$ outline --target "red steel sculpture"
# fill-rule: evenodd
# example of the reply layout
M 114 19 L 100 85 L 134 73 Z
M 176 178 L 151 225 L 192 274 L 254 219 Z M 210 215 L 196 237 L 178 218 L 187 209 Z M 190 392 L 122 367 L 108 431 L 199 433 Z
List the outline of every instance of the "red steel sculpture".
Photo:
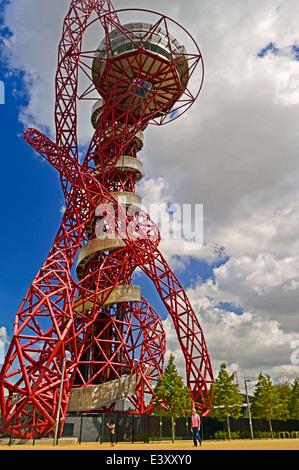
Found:
M 159 250 L 160 235 L 158 227 L 142 209 L 140 197 L 135 193 L 136 182 L 142 178 L 143 166 L 137 155 L 143 145 L 143 132 L 148 124 L 160 125 L 177 118 L 191 106 L 202 87 L 203 73 L 202 56 L 196 44 L 186 30 L 165 16 L 150 12 L 154 20 L 152 24 L 139 22 L 122 25 L 118 17 L 129 10 L 114 11 L 110 0 L 73 0 L 65 20 L 60 44 L 56 82 L 56 103 L 55 108 L 56 144 L 35 129 L 25 131 L 25 140 L 59 172 L 66 205 L 65 214 L 49 255 L 33 282 L 16 316 L 13 335 L 0 376 L 0 395 L 3 433 L 20 438 L 41 437 L 57 431 L 56 424 L 60 422 L 60 433 L 68 409 L 74 405 L 78 412 L 92 409 L 113 412 L 117 399 L 128 397 L 139 414 L 152 411 L 155 382 L 162 374 L 165 349 L 165 335 L 161 318 L 141 296 L 140 287 L 132 285 L 132 276 L 137 267 L 151 279 L 171 318 L 186 362 L 186 378 L 196 407 L 204 414 L 209 412 L 208 395 L 213 376 L 210 360 L 202 329 L 184 290 Z M 95 130 L 84 160 L 79 162 L 77 136 L 77 106 L 80 100 L 92 100 L 95 92 L 99 95 L 92 109 L 92 123 Z M 104 38 L 95 51 L 83 51 L 85 31 L 92 26 L 104 31 Z M 172 26 L 193 41 L 195 52 L 191 54 L 169 33 Z M 202 70 L 197 94 L 190 91 L 188 83 L 196 68 Z M 79 93 L 78 80 L 80 70 L 84 80 L 84 91 Z M 135 14 L 148 13 L 143 10 L 134 10 Z M 145 405 L 146 394 L 151 406 Z

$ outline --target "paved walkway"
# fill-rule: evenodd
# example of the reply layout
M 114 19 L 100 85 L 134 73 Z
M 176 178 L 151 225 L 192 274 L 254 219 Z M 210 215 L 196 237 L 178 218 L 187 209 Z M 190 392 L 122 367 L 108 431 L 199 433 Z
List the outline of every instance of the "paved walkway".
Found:
M 90 443 L 74 444 L 70 445 L 66 444 L 60 444 L 54 447 L 52 444 L 43 445 L 39 444 L 34 446 L 30 445 L 13 445 L 11 446 L 5 445 L 0 446 L 0 451 L 5 450 L 70 450 L 86 450 L 109 451 L 117 454 L 117 451 L 126 451 L 131 452 L 144 450 L 149 451 L 164 451 L 173 452 L 177 451 L 198 452 L 209 450 L 299 450 L 299 439 L 273 439 L 259 440 L 254 440 L 210 441 L 203 442 L 202 446 L 197 448 L 193 448 L 193 441 L 177 441 L 173 443 L 170 441 L 165 441 L 151 442 L 147 444 L 141 443 L 120 443 L 112 447 L 107 443 L 100 444 L 98 443 Z

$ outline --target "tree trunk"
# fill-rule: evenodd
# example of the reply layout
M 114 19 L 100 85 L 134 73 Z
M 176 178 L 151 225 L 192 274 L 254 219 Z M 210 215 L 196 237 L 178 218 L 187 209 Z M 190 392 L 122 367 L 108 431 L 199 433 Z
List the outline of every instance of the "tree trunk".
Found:
M 174 438 L 174 419 L 172 415 L 171 420 L 172 434 L 172 441 L 174 444 L 175 439 Z
M 227 425 L 228 435 L 229 440 L 231 440 L 230 424 L 229 421 L 229 415 L 226 416 L 227 421 Z
M 271 435 L 271 439 L 275 439 L 274 438 L 272 427 L 272 423 L 270 419 L 269 422 L 269 426 Z

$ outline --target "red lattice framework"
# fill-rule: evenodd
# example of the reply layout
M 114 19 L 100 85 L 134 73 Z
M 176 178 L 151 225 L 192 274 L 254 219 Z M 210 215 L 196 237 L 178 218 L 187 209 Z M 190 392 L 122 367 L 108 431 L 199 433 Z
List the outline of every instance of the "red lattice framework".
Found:
M 203 67 L 200 50 L 193 54 L 177 53 L 169 28 L 171 21 L 167 17 L 155 14 L 157 19 L 142 38 L 121 24 L 109 0 L 73 0 L 64 23 L 56 79 L 56 144 L 35 129 L 27 129 L 24 139 L 59 172 L 66 203 L 65 214 L 49 255 L 33 282 L 16 316 L 14 332 L 0 375 L 0 394 L 3 432 L 21 438 L 41 437 L 54 430 L 57 416 L 64 422 L 72 390 L 103 384 L 136 374 L 136 391 L 130 398 L 138 413 L 151 412 L 151 406 L 146 407 L 145 396 L 153 397 L 155 382 L 162 374 L 165 349 L 165 335 L 161 318 L 131 284 L 134 271 L 138 267 L 151 279 L 172 319 L 186 363 L 186 377 L 194 402 L 203 414 L 208 412 L 207 398 L 210 384 L 213 380 L 212 369 L 202 329 L 183 288 L 158 249 L 160 238 L 159 229 L 146 213 L 134 205 L 119 202 L 119 194 L 135 197 L 135 187 L 141 171 L 136 165 L 141 133 L 149 123 L 160 125 L 185 112 L 197 97 L 188 89 L 188 82 L 196 67 Z M 89 99 L 96 90 L 102 98 L 95 108 L 95 131 L 83 162 L 79 164 L 77 136 L 77 100 Z M 87 28 L 100 22 L 105 34 L 105 51 L 83 51 L 83 37 Z M 133 44 L 120 54 L 111 54 L 114 30 Z M 164 56 L 152 47 L 154 35 L 162 29 L 164 36 Z M 78 87 L 79 70 L 91 81 L 79 96 Z M 77 255 L 77 281 L 72 277 L 72 269 Z M 101 407 L 102 411 L 113 411 L 115 403 Z

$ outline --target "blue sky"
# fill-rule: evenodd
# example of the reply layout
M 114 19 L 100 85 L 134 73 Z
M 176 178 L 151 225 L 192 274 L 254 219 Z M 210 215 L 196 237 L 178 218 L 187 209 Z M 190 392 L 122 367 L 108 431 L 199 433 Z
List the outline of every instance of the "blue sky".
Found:
M 262 3 L 256 0 L 239 0 L 207 2 L 191 0 L 186 10 L 184 0 L 179 0 L 169 9 L 169 2 L 153 0 L 152 9 L 167 14 L 183 24 L 194 36 L 202 51 L 205 64 L 205 80 L 203 89 L 195 105 L 181 118 L 160 128 L 153 127 L 146 130 L 145 145 L 140 157 L 144 164 L 145 176 L 138 189 L 145 202 L 204 204 L 204 246 L 196 252 L 186 252 L 183 243 L 162 241 L 160 248 L 185 288 L 203 327 L 215 372 L 221 362 L 228 362 L 232 371 L 237 370 L 240 383 L 244 377 L 255 380 L 261 370 L 276 379 L 284 377 L 291 380 L 298 375 L 298 365 L 290 362 L 292 341 L 299 339 L 299 258 L 299 185 L 299 129 L 299 35 L 298 28 L 299 4 L 294 0 L 266 0 Z M 26 127 L 35 126 L 53 139 L 54 78 L 57 59 L 57 50 L 63 19 L 69 4 L 69 0 L 13 0 L 4 2 L 0 63 L 0 79 L 5 83 L 5 105 L 0 105 L 1 121 L 0 151 L 2 166 L 1 200 L 2 208 L 0 296 L 0 324 L 11 337 L 14 317 L 28 288 L 46 257 L 60 223 L 63 200 L 58 174 L 30 149 L 22 137 Z M 147 280 L 142 280 L 142 293 L 161 314 L 168 337 L 168 352 L 175 352 L 179 370 L 183 371 L 183 363 L 171 324 L 162 311 L 160 301 Z M 83 110 L 79 142 L 86 143 L 91 136 L 90 109 Z M 144 0 L 129 0 L 127 7 L 147 8 Z M 124 3 L 120 0 L 114 0 L 119 9 Z M 102 38 L 98 37 L 93 40 L 97 45 Z
M 299 47 L 297 44 L 293 44 L 288 47 L 284 50 L 277 47 L 275 43 L 271 42 L 261 49 L 257 56 L 262 58 L 269 54 L 280 55 L 278 54 L 284 55 L 289 54 L 293 60 L 299 61 Z
M 41 266 L 47 255 L 59 225 L 61 216 L 59 209 L 62 204 L 62 197 L 59 180 L 54 170 L 48 165 L 41 163 L 41 158 L 35 154 L 23 138 L 24 128 L 23 124 L 19 122 L 19 113 L 21 108 L 27 105 L 27 97 L 24 87 L 22 74 L 13 74 L 2 61 L 0 65 L 0 79 L 4 83 L 5 91 L 5 104 L 0 105 L 1 137 L 1 147 L 0 151 L 2 167 L 1 173 L 2 179 L 0 191 L 2 204 L 1 242 L 3 257 L 0 278 L 0 320 L 1 326 L 5 326 L 10 337 L 13 330 L 14 317 L 28 288 Z M 3 49 L 3 40 L 0 45 Z

